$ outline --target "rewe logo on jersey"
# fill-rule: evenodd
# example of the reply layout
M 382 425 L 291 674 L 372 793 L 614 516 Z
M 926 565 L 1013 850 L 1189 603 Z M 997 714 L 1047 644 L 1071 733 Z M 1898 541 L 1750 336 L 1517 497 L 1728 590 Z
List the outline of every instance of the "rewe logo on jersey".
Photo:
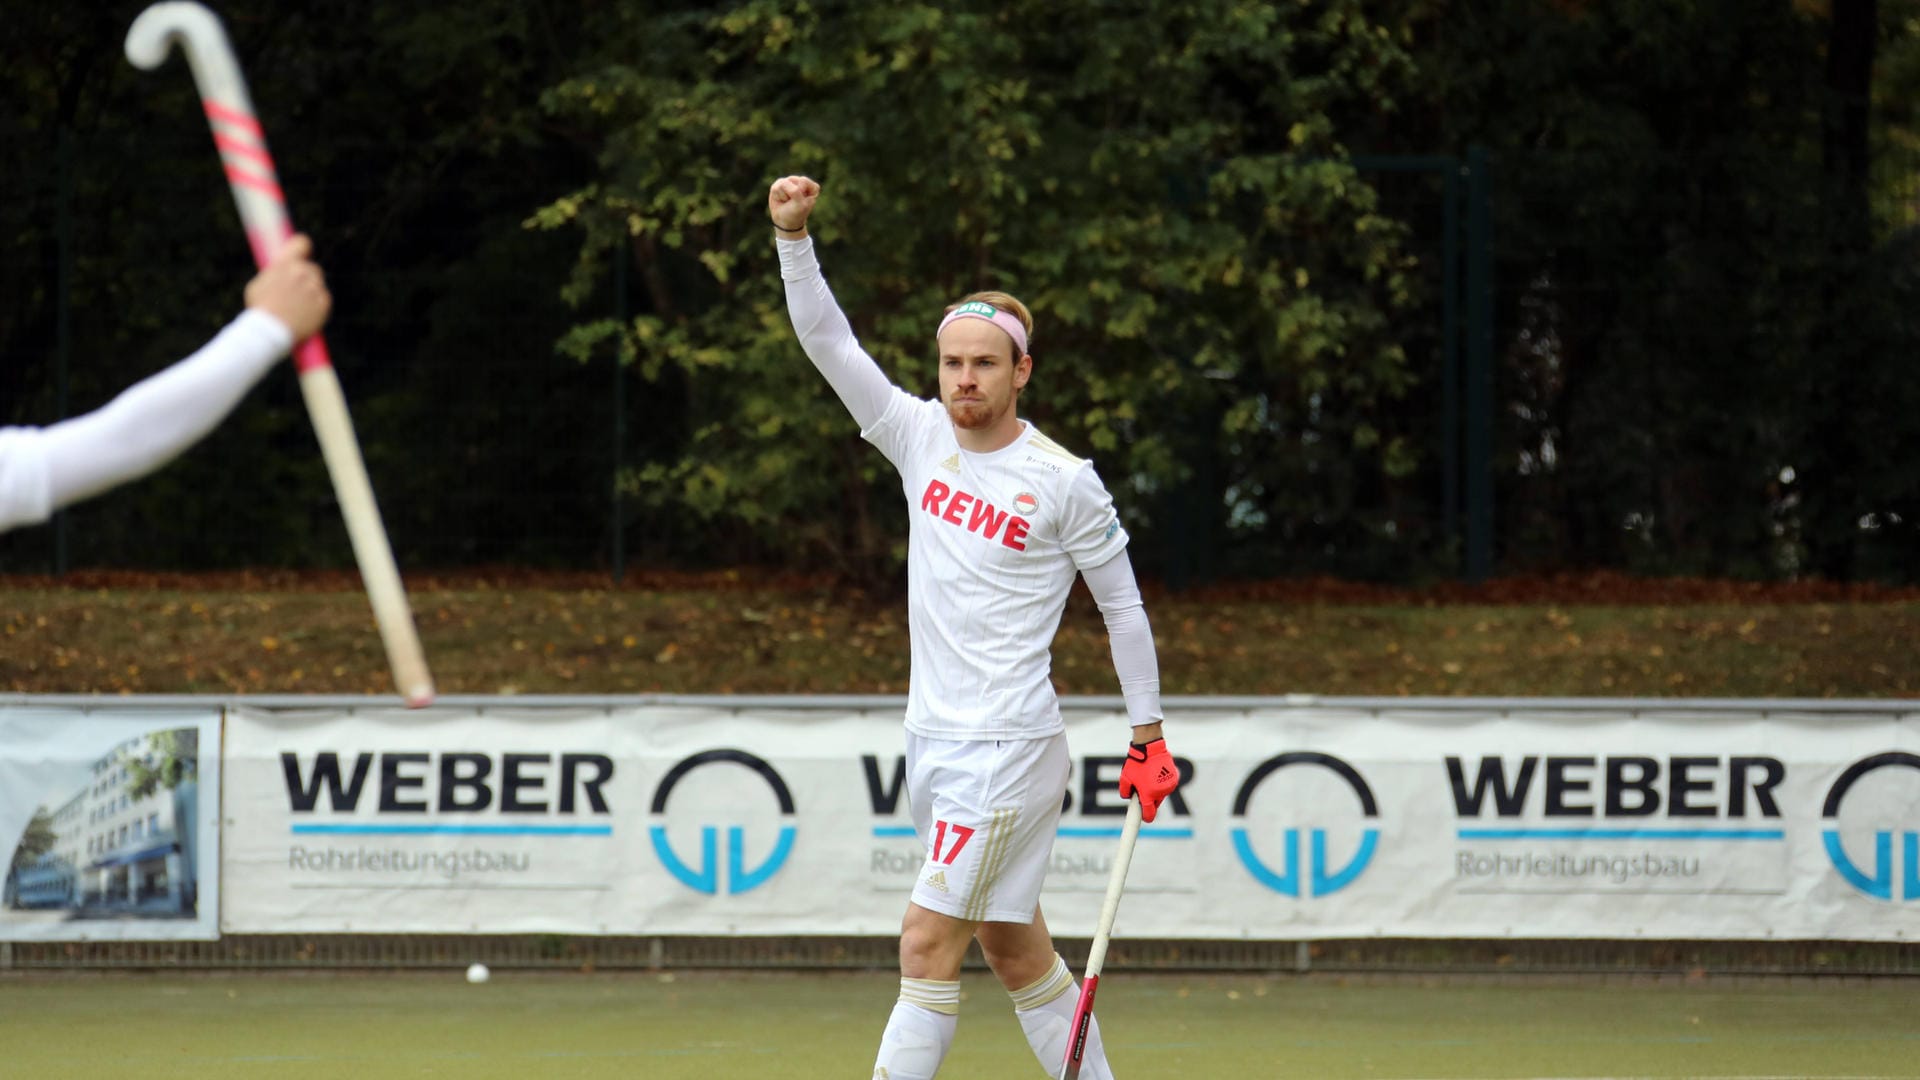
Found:
M 964 528 L 991 540 L 997 536 L 1003 545 L 1013 550 L 1026 551 L 1025 538 L 1031 529 L 1028 519 L 998 509 L 991 504 L 965 491 L 956 490 L 937 480 L 929 480 L 918 507 L 944 522 Z M 1032 496 L 1022 496 L 1031 502 Z

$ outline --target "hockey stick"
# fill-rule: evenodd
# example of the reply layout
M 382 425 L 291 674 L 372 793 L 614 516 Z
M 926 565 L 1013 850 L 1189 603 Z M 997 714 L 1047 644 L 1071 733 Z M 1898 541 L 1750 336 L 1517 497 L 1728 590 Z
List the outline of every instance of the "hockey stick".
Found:
M 1095 996 L 1132 855 L 1142 824 L 1142 806 L 1137 796 L 1130 802 L 1089 954 L 1080 994 L 1070 1028 L 1066 1059 L 1058 1080 L 1077 1080 L 1080 1074 L 1092 1019 Z
M 176 42 L 186 55 L 257 265 L 265 266 L 292 230 L 283 195 L 241 72 L 222 24 L 204 5 L 192 2 L 163 2 L 148 7 L 133 21 L 124 48 L 134 66 L 150 71 L 163 63 Z M 434 700 L 434 687 L 341 390 L 323 339 L 317 334 L 298 346 L 294 358 L 303 394 L 340 506 L 396 684 L 409 707 L 422 707 Z

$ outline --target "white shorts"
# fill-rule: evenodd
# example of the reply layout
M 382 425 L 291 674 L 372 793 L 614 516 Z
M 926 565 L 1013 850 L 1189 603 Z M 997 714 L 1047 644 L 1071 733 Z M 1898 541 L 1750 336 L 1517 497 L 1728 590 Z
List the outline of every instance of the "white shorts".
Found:
M 1071 767 L 1065 733 L 1036 739 L 959 741 L 922 736 L 906 733 L 908 795 L 914 826 L 928 853 L 912 894 L 914 904 L 964 920 L 1030 924 L 1036 911 L 1063 807 Z

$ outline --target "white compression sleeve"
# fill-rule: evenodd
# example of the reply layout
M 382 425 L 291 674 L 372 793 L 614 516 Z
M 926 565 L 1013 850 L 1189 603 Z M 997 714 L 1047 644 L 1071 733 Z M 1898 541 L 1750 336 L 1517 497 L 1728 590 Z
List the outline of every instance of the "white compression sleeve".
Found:
M 1136 726 L 1162 721 L 1157 655 L 1151 629 L 1128 555 L 1123 549 L 1116 557 L 1099 566 L 1083 570 L 1082 575 L 1102 613 L 1109 633 L 1110 648 L 1131 723 Z
M 791 321 L 805 353 L 825 377 L 863 431 L 880 419 L 892 401 L 895 389 L 874 360 L 860 346 L 844 313 L 835 302 L 814 255 L 811 236 L 795 241 L 776 239 Z
M 292 344 L 291 331 L 274 316 L 252 308 L 244 312 L 197 352 L 135 385 L 98 410 L 48 427 L 42 435 L 52 506 L 58 509 L 160 468 L 211 431 Z
M 37 427 L 0 428 L 0 532 L 19 526 L 45 521 L 52 512 L 47 485 L 47 471 L 43 442 L 46 433 Z

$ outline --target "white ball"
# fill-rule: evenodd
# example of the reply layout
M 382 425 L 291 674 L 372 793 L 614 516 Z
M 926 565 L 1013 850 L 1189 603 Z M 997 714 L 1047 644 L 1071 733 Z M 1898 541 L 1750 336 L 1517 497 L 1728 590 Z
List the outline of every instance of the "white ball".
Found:
M 466 973 L 468 983 L 478 984 L 487 982 L 490 977 L 490 970 L 485 964 L 475 963 L 469 966 Z

